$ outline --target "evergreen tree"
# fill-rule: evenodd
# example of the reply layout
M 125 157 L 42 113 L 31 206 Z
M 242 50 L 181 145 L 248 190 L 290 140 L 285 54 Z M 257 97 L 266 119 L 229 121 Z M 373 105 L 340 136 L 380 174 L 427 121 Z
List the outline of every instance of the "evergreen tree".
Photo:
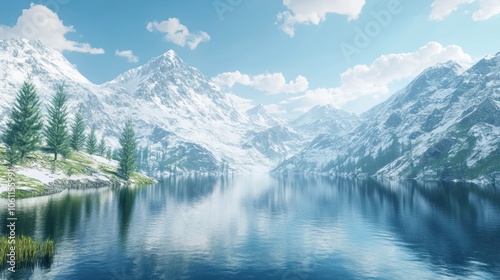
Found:
M 56 162 L 58 154 L 64 154 L 68 152 L 69 143 L 68 122 L 67 117 L 68 113 L 67 106 L 67 95 L 64 90 L 64 84 L 59 86 L 55 95 L 53 96 L 51 105 L 48 108 L 48 122 L 44 132 L 44 134 L 48 148 L 54 153 L 54 159 Z
M 72 134 L 71 133 L 70 145 L 73 150 L 78 151 L 82 150 L 82 149 L 85 144 L 85 126 L 83 117 L 82 108 L 80 107 L 77 112 L 72 126 L 71 128 Z
M 104 137 L 104 134 L 101 138 L 100 142 L 97 148 L 97 153 L 101 156 L 105 156 L 106 150 L 106 145 Z
M 136 152 L 136 156 L 137 160 L 136 163 L 137 169 L 140 170 L 142 169 L 142 149 L 143 148 L 139 147 Z
M 6 152 L 6 159 L 8 163 L 9 166 L 11 167 L 17 163 L 19 161 L 20 157 L 20 153 L 17 147 L 14 145 L 15 146 L 7 147 Z
M 136 152 L 137 144 L 133 125 L 132 120 L 128 119 L 125 124 L 125 126 L 121 136 L 119 140 L 121 147 L 119 154 L 119 161 L 118 174 L 126 180 L 129 180 L 131 175 L 135 171 L 136 163 Z
M 112 159 L 118 161 L 119 159 L 119 151 L 117 149 L 113 149 L 112 152 Z
M 96 153 L 97 149 L 97 139 L 95 133 L 95 128 L 94 125 L 91 129 L 90 135 L 88 136 L 86 145 L 86 149 L 87 153 L 92 154 Z
M 21 89 L 18 93 L 11 112 L 10 118 L 7 122 L 7 127 L 3 136 L 3 140 L 7 147 L 10 157 L 9 163 L 14 164 L 19 160 L 23 160 L 27 155 L 35 150 L 40 142 L 40 131 L 43 127 L 43 123 L 41 119 L 40 102 L 34 84 L 29 80 L 24 82 Z
M 150 170 L 149 161 L 149 148 L 146 146 L 143 150 L 142 157 L 140 165 L 142 169 L 143 170 L 147 171 Z
M 109 161 L 110 159 L 111 161 L 113 152 L 112 149 L 110 147 L 107 147 L 106 150 L 106 157 Z

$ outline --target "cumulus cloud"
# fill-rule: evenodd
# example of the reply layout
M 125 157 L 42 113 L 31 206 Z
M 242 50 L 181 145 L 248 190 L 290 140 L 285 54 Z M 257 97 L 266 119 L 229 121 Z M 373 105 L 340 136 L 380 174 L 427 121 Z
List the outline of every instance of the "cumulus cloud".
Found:
M 480 8 L 476 11 L 474 12 L 472 16 L 473 20 L 479 21 L 482 20 L 486 20 L 496 15 L 500 14 L 500 2 L 497 0 L 480 0 Z
M 164 39 L 175 44 L 183 47 L 187 45 L 193 51 L 200 43 L 209 41 L 210 37 L 207 33 L 202 31 L 195 33 L 190 32 L 188 28 L 185 25 L 181 24 L 178 18 L 170 18 L 161 22 L 149 22 L 146 27 L 149 32 L 153 32 L 156 31 L 161 33 L 165 33 Z
M 337 107 L 341 107 L 348 102 L 368 95 L 375 96 L 389 93 L 389 87 L 392 83 L 403 79 L 414 78 L 424 70 L 438 63 L 443 63 L 452 60 L 464 66 L 469 66 L 473 63 L 473 59 L 458 46 L 452 45 L 445 47 L 436 42 L 430 42 L 414 52 L 383 55 L 376 59 L 369 65 L 357 65 L 349 69 L 341 74 L 341 86 L 334 88 L 321 88 L 309 90 L 303 95 L 290 98 L 281 102 L 280 105 L 292 112 L 304 112 L 317 105 L 332 104 Z
M 133 51 L 129 50 L 119 51 L 121 50 L 116 50 L 114 55 L 125 58 L 131 63 L 137 63 L 139 60 L 139 58 L 133 54 Z
M 448 16 L 458 9 L 459 6 L 466 4 L 470 4 L 478 0 L 434 0 L 431 6 L 431 12 L 428 19 L 435 20 L 441 20 Z M 500 13 L 500 1 L 496 0 L 479 0 L 479 9 L 475 11 L 472 15 L 472 19 L 478 21 L 482 20 L 486 20 Z
M 339 14 L 348 16 L 348 20 L 357 19 L 362 9 L 365 4 L 365 0 L 351 0 L 347 1 L 343 0 L 283 0 L 283 4 L 288 10 L 279 13 L 277 17 L 277 24 L 280 24 L 282 30 L 290 36 L 293 37 L 295 33 L 295 24 L 309 24 L 318 25 L 325 20 L 327 14 Z
M 101 48 L 93 48 L 90 44 L 77 42 L 69 40 L 65 37 L 67 33 L 76 32 L 73 26 L 65 26 L 56 13 L 42 5 L 31 4 L 30 9 L 24 9 L 21 16 L 17 19 L 17 23 L 13 26 L 0 25 L 0 39 L 24 38 L 32 40 L 38 40 L 47 46 L 61 52 L 66 51 L 94 54 L 103 54 L 104 50 Z
M 235 72 L 228 72 L 220 74 L 213 78 L 213 82 L 221 87 L 232 88 L 236 83 L 243 85 L 248 86 L 261 91 L 272 94 L 288 93 L 289 94 L 303 92 L 308 89 L 309 83 L 305 77 L 299 75 L 294 80 L 287 82 L 283 74 L 281 73 L 268 73 L 251 76 L 237 71 Z

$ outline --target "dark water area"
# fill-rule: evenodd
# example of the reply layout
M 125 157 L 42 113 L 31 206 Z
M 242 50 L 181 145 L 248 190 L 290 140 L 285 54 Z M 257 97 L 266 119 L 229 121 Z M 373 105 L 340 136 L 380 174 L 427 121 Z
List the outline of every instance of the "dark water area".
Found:
M 276 177 L 269 175 L 244 175 L 224 177 L 175 177 L 150 187 L 75 191 L 68 191 L 52 196 L 17 200 L 17 235 L 28 235 L 41 239 L 52 238 L 56 244 L 56 254 L 51 265 L 47 267 L 23 268 L 14 273 L 3 270 L 1 279 L 255 279 L 286 279 L 291 280 L 320 279 L 500 279 L 500 193 L 498 189 L 458 183 L 418 182 L 411 181 L 397 182 L 305 176 Z M 0 200 L 0 220 L 7 222 L 7 201 Z M 0 231 L 5 236 L 8 229 L 4 226 Z

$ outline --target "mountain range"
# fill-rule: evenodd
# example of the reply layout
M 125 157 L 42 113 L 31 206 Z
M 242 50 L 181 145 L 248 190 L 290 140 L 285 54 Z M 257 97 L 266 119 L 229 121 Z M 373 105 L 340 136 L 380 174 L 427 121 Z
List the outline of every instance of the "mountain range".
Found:
M 256 172 L 347 174 L 392 177 L 459 179 L 495 178 L 500 170 L 500 55 L 486 57 L 468 70 L 453 62 L 437 65 L 426 70 L 404 88 L 379 105 L 359 116 L 335 108 L 331 105 L 318 106 L 292 121 L 282 120 L 272 115 L 261 104 L 252 108 L 235 95 L 225 92 L 195 68 L 186 64 L 174 51 L 170 51 L 120 75 L 111 81 L 98 85 L 89 81 L 60 53 L 45 46 L 41 42 L 22 39 L 0 40 L 0 75 L 5 78 L 0 81 L 0 131 L 4 128 L 10 107 L 21 84 L 30 74 L 45 108 L 57 85 L 63 82 L 69 96 L 71 112 L 82 105 L 88 129 L 95 125 L 98 136 L 103 135 L 110 146 L 117 147 L 120 129 L 126 118 L 134 119 L 140 149 L 139 154 L 141 168 L 154 175 L 171 172 L 197 172 L 204 173 L 227 172 L 249 173 Z
M 10 108 L 23 81 L 30 75 L 37 88 L 44 108 L 55 91 L 56 86 L 64 82 L 69 98 L 70 111 L 74 112 L 78 106 L 83 107 L 88 130 L 94 125 L 99 139 L 102 134 L 110 146 L 117 147 L 120 129 L 126 118 L 133 118 L 138 137 L 142 167 L 152 173 L 161 171 L 192 172 L 268 172 L 284 159 L 292 156 L 305 147 L 302 135 L 296 132 L 282 121 L 274 117 L 261 105 L 251 108 L 242 104 L 241 98 L 223 91 L 198 70 L 184 63 L 173 50 L 152 59 L 140 67 L 127 71 L 110 81 L 100 85 L 93 84 L 87 79 L 60 53 L 45 46 L 38 41 L 31 41 L 24 39 L 0 40 L 0 75 L 5 78 L 0 81 L 0 128 L 4 128 Z
M 409 84 L 384 102 L 361 115 L 361 124 L 351 131 L 343 135 L 333 135 L 325 134 L 316 138 L 303 150 L 277 167 L 274 172 L 296 173 L 313 172 L 336 174 L 361 174 L 385 177 L 458 180 L 498 180 L 500 173 L 500 54 L 486 57 L 467 70 L 453 62 L 439 64 L 424 71 Z

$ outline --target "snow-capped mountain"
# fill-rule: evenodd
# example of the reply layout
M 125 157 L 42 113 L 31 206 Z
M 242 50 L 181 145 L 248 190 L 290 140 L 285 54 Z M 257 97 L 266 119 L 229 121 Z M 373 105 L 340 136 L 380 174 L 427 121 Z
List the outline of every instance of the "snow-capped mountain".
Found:
M 2 102 L 0 102 L 0 127 L 4 128 L 6 119 L 6 113 L 10 111 L 11 104 L 13 104 L 16 94 L 19 90 L 22 83 L 31 75 L 33 81 L 36 85 L 43 104 L 49 101 L 51 97 L 54 93 L 57 85 L 64 82 L 68 94 L 72 111 L 79 103 L 83 106 L 87 119 L 93 119 L 97 125 L 101 126 L 105 123 L 110 124 L 111 120 L 104 109 L 102 111 L 102 99 L 106 98 L 106 94 L 100 90 L 99 86 L 94 85 L 83 76 L 78 71 L 62 54 L 54 50 L 48 48 L 38 41 L 29 41 L 25 39 L 14 39 L 10 40 L 0 40 L 0 74 L 3 78 L 0 81 L 0 94 Z M 102 112 L 99 116 L 93 116 L 91 108 L 94 108 Z
M 0 40 L 0 75 L 5 78 L 0 82 L 0 128 L 4 127 L 9 107 L 22 83 L 31 74 L 44 106 L 50 99 L 57 85 L 64 82 L 69 96 L 71 112 L 78 106 L 83 106 L 88 128 L 94 124 L 99 135 L 105 135 L 109 144 L 116 147 L 121 125 L 127 117 L 135 121 L 140 148 L 148 151 L 142 161 L 150 171 L 167 170 L 209 172 L 231 171 L 240 172 L 267 172 L 279 163 L 285 157 L 294 154 L 300 150 L 297 141 L 279 142 L 284 139 L 301 138 L 287 128 L 280 126 L 284 123 L 271 115 L 261 106 L 245 111 L 234 101 L 239 99 L 224 92 L 196 69 L 187 65 L 172 51 L 152 59 L 142 66 L 128 71 L 111 81 L 101 85 L 95 85 L 89 81 L 70 63 L 59 52 L 49 49 L 38 41 L 18 40 Z M 263 145 L 268 144 L 277 148 L 263 149 Z
M 246 111 L 246 114 L 249 119 L 252 123 L 262 127 L 267 128 L 276 126 L 280 126 L 284 125 L 283 121 L 275 117 L 267 111 L 263 105 L 261 104 L 260 104 Z
M 318 105 L 291 122 L 290 121 L 290 126 L 304 135 L 312 139 L 322 134 L 337 135 L 349 132 L 360 124 L 360 119 L 356 114 L 337 109 L 331 105 Z
M 245 100 L 224 92 L 198 70 L 186 64 L 172 51 L 152 59 L 142 66 L 128 71 L 109 82 L 99 85 L 91 83 L 61 54 L 36 41 L 15 40 L 0 40 L 0 75 L 5 78 L 0 81 L 0 131 L 4 128 L 8 112 L 23 81 L 30 75 L 38 90 L 44 108 L 53 94 L 57 85 L 64 82 L 69 96 L 71 113 L 79 106 L 83 106 L 88 130 L 94 124 L 99 135 L 104 134 L 109 145 L 116 147 L 121 125 L 127 117 L 134 119 L 139 140 L 141 166 L 155 174 L 173 170 L 183 172 L 268 172 L 278 165 L 275 172 L 323 172 L 328 173 L 373 174 L 383 176 L 437 178 L 485 178 L 500 171 L 500 54 L 484 58 L 468 70 L 453 62 L 437 65 L 426 70 L 407 86 L 386 101 L 360 116 L 338 110 L 331 106 L 318 106 L 293 121 L 288 123 L 273 116 L 261 105 L 251 108 Z
M 126 105 L 129 116 L 138 121 L 138 135 L 142 136 L 140 145 L 146 147 L 168 152 L 168 159 L 176 158 L 176 165 L 185 170 L 214 171 L 213 167 L 218 166 L 222 161 L 227 161 L 232 168 L 253 170 L 259 166 L 252 161 L 246 161 L 249 152 L 241 147 L 242 139 L 248 127 L 253 127 L 244 113 L 240 111 L 228 94 L 223 92 L 198 70 L 185 64 L 172 50 L 160 56 L 152 59 L 144 65 L 126 72 L 102 86 L 109 91 L 117 93 L 130 99 Z M 263 156 L 260 164 L 267 167 L 272 162 L 262 162 L 266 160 Z M 117 103 L 115 107 L 122 106 Z
M 453 62 L 437 65 L 426 70 L 406 87 L 381 104 L 362 115 L 363 123 L 351 132 L 343 136 L 324 135 L 317 138 L 306 148 L 297 155 L 278 166 L 276 172 L 316 172 L 364 174 L 373 174 L 382 176 L 457 179 L 474 179 L 487 177 L 500 170 L 500 106 L 500 53 L 495 56 L 487 57 L 466 71 L 459 65 Z

